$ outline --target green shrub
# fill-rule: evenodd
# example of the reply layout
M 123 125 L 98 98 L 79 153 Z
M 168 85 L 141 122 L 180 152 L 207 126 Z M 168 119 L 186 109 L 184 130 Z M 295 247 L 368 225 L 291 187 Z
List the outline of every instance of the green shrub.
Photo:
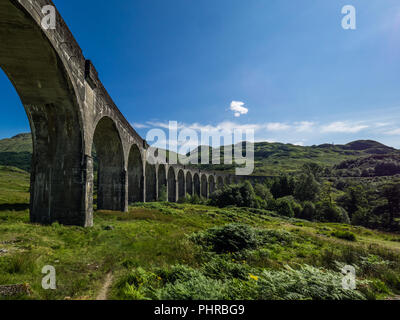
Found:
M 254 186 L 254 190 L 255 194 L 263 200 L 267 202 L 273 198 L 273 196 L 270 190 L 267 186 L 263 184 L 258 183 Z
M 140 267 L 133 270 L 123 277 L 116 283 L 115 287 L 117 291 L 117 296 L 122 299 L 133 300 L 148 300 L 155 297 L 153 293 L 155 289 L 153 286 L 156 282 L 157 277 L 156 274 L 147 271 Z
M 330 222 L 349 223 L 350 221 L 346 211 L 342 208 L 333 203 L 332 203 L 328 201 L 319 201 L 316 205 L 316 210 L 317 212 L 316 216 L 318 221 L 326 222 Z
M 294 211 L 292 207 L 292 201 L 286 198 L 281 198 L 277 200 L 275 204 L 275 209 L 280 215 L 292 218 L 293 217 L 295 216 Z
M 246 180 L 245 184 L 226 186 L 214 192 L 211 196 L 210 204 L 215 206 L 222 207 L 226 207 L 232 205 L 240 207 L 256 207 L 256 195 L 252 186 L 250 182 Z
M 226 300 L 227 296 L 227 287 L 224 282 L 207 277 L 203 274 L 199 274 L 187 280 L 179 280 L 172 284 L 168 283 L 164 288 L 158 290 L 157 295 L 158 299 L 163 300 Z
M 282 245 L 290 243 L 295 238 L 290 232 L 283 230 L 276 230 L 256 229 L 248 225 L 234 223 L 219 227 L 215 227 L 202 232 L 196 233 L 191 236 L 192 241 L 206 248 L 218 253 L 232 253 L 244 250 L 252 250 L 264 244 L 268 244 L 277 243 Z
M 249 275 L 252 271 L 250 267 L 246 264 L 240 263 L 235 263 L 227 259 L 217 256 L 219 257 L 214 257 L 202 267 L 203 273 L 215 279 L 224 279 L 235 278 L 243 280 L 247 280 Z
M 261 274 L 258 280 L 257 300 L 304 300 L 308 299 L 321 300 L 362 300 L 366 297 L 357 290 L 345 290 L 342 286 L 343 275 L 341 273 L 313 267 L 308 265 L 304 265 L 296 270 L 288 267 L 284 270 L 278 271 L 272 271 L 264 270 Z
M 303 209 L 300 214 L 297 218 L 303 219 L 307 220 L 312 221 L 316 218 L 316 210 L 315 206 L 312 202 L 308 201 L 306 201 L 303 205 Z
M 337 238 L 350 241 L 356 241 L 356 235 L 353 233 L 349 231 L 335 231 L 334 233 L 333 231 L 331 235 Z
M 4 270 L 6 272 L 10 274 L 19 274 L 32 273 L 35 267 L 35 258 L 32 254 L 28 253 L 22 253 L 14 255 L 5 258 L 4 260 L 4 264 L 0 264 L 0 268 Z
M 175 265 L 167 269 L 165 268 L 157 269 L 155 272 L 164 282 L 169 283 L 174 283 L 177 281 L 182 281 L 184 282 L 189 280 L 192 278 L 199 276 L 201 272 L 197 270 L 184 265 Z
M 213 251 L 220 253 L 227 252 L 235 252 L 240 251 L 246 249 L 253 249 L 258 246 L 258 242 L 257 233 L 255 229 L 247 225 L 243 224 L 237 224 L 229 224 L 222 227 L 216 227 L 208 230 L 204 233 L 200 234 L 201 242 L 203 242 L 206 246 L 211 247 Z

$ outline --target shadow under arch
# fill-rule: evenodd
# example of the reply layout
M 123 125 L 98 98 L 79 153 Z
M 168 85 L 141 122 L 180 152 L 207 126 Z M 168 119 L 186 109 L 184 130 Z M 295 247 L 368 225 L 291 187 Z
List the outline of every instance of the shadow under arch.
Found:
M 92 168 L 93 164 L 91 157 L 85 156 L 85 150 L 83 122 L 83 116 L 80 105 L 80 99 L 74 83 L 71 79 L 67 66 L 42 29 L 22 5 L 15 1 L 3 0 L 0 4 L 0 67 L 5 73 L 18 93 L 29 120 L 32 134 L 33 150 L 31 172 L 30 220 L 35 223 L 48 224 L 58 222 L 67 225 L 92 226 L 92 202 L 90 189 L 92 185 Z
M 180 200 L 185 198 L 186 194 L 185 181 L 185 177 L 184 172 L 181 168 L 178 173 L 178 199 Z
M 144 202 L 144 183 L 143 166 L 142 155 L 139 148 L 136 144 L 133 144 L 130 149 L 128 159 L 128 202 L 131 203 L 140 202 Z
M 208 186 L 209 190 L 207 191 L 209 191 L 208 195 L 211 196 L 215 191 L 215 179 L 213 175 L 210 175 L 208 181 Z
M 224 185 L 223 177 L 219 176 L 218 175 L 217 182 L 217 187 L 218 189 L 222 189 Z
M 187 172 L 186 175 L 186 193 L 191 196 L 193 196 L 193 180 L 191 172 Z
M 227 175 L 224 179 L 224 184 L 227 186 L 229 186 L 231 183 L 230 177 L 228 176 Z
M 161 201 L 167 201 L 167 182 L 166 167 L 164 164 L 160 164 L 158 168 L 157 174 L 158 178 L 158 200 Z
M 146 202 L 152 202 L 156 201 L 157 197 L 157 181 L 156 170 L 156 166 L 151 164 L 147 162 L 146 165 L 145 173 L 146 181 Z
M 111 118 L 105 116 L 97 123 L 93 139 L 93 143 L 95 147 L 98 161 L 98 173 L 97 188 L 98 192 L 97 197 L 97 209 L 100 210 L 125 211 L 125 181 L 124 158 L 123 147 L 119 133 L 115 123 Z
M 176 202 L 176 182 L 175 171 L 173 167 L 170 167 L 168 171 L 168 201 L 171 202 Z
M 205 198 L 206 200 L 208 197 L 208 180 L 206 175 L 204 174 L 202 174 L 201 179 L 201 196 Z
M 198 173 L 195 173 L 193 176 L 194 193 L 194 195 L 196 195 L 200 197 L 201 195 L 200 178 Z

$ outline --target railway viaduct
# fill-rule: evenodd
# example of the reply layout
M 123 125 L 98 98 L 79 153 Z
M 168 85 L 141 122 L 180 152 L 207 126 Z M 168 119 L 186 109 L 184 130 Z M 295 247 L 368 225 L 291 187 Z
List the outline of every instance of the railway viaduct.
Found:
M 199 171 L 182 166 L 148 161 L 149 145 L 138 135 L 118 109 L 102 84 L 92 63 L 84 57 L 82 51 L 59 13 L 56 11 L 56 28 L 47 30 L 40 27 L 43 17 L 42 8 L 47 5 L 55 5 L 49 0 L 0 0 L 0 66 L 12 83 L 20 97 L 30 123 L 33 140 L 33 150 L 30 191 L 30 218 L 33 223 L 49 224 L 57 221 L 62 224 L 88 227 L 93 225 L 93 195 L 94 183 L 92 149 L 95 148 L 98 159 L 98 191 L 97 208 L 105 210 L 128 211 L 128 203 L 137 202 L 157 201 L 164 189 L 168 200 L 174 202 L 188 194 L 197 194 L 206 197 L 218 187 L 234 182 L 235 176 Z

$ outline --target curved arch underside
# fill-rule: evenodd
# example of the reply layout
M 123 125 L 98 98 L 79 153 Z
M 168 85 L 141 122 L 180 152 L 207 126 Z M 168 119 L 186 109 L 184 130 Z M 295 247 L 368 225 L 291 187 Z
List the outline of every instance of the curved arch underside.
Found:
M 219 189 L 223 188 L 224 184 L 223 177 L 222 178 L 221 176 L 217 178 L 217 188 Z
M 152 165 L 148 163 L 146 165 L 146 202 L 152 202 L 157 200 L 157 184 L 156 169 L 155 165 Z
M 201 178 L 201 196 L 205 198 L 208 198 L 208 180 L 206 176 L 206 175 L 203 174 Z
M 177 201 L 176 192 L 177 192 L 176 187 L 176 181 L 175 172 L 173 167 L 170 167 L 168 171 L 168 201 L 171 202 L 175 202 Z
M 130 150 L 129 154 L 128 163 L 128 197 L 129 203 L 140 202 L 144 202 L 144 181 L 143 166 L 142 157 L 139 149 L 137 145 L 133 145 Z
M 208 180 L 209 192 L 208 196 L 209 194 L 209 196 L 215 192 L 215 181 L 214 176 L 210 176 Z
M 178 198 L 179 200 L 184 199 L 186 195 L 185 180 L 185 176 L 183 170 L 180 170 L 178 174 Z
M 94 136 L 94 144 L 96 149 L 98 161 L 98 193 L 97 208 L 100 210 L 107 210 L 124 211 L 125 185 L 125 181 L 124 160 L 122 143 L 118 133 L 118 131 L 112 119 L 104 117 L 99 122 L 96 128 Z
M 186 192 L 188 195 L 193 196 L 193 182 L 192 175 L 189 171 L 186 175 Z
M 198 174 L 196 174 L 198 173 L 194 174 L 193 178 L 194 190 L 194 194 L 200 197 L 201 195 L 200 178 Z
M 165 201 L 167 201 L 167 180 L 166 169 L 165 165 L 161 165 L 163 164 L 159 165 L 157 175 L 158 173 L 158 200 Z
M 90 169 L 91 161 L 84 157 L 80 110 L 72 84 L 61 60 L 42 30 L 26 11 L 16 1 L 2 0 L 0 4 L 0 65 L 14 86 L 22 102 L 30 122 L 33 140 L 33 151 L 31 175 L 31 190 L 30 211 L 31 221 L 45 224 L 57 221 L 65 224 L 82 225 L 91 225 L 91 207 L 85 205 L 85 200 L 87 176 L 82 176 L 82 170 Z

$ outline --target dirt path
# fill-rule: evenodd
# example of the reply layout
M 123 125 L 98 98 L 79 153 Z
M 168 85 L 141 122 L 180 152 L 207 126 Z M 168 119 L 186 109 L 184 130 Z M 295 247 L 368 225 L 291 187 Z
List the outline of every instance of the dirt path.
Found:
M 96 300 L 107 300 L 107 298 L 108 292 L 112 284 L 113 277 L 112 272 L 110 272 L 107 274 L 102 287 L 99 293 L 96 298 Z

